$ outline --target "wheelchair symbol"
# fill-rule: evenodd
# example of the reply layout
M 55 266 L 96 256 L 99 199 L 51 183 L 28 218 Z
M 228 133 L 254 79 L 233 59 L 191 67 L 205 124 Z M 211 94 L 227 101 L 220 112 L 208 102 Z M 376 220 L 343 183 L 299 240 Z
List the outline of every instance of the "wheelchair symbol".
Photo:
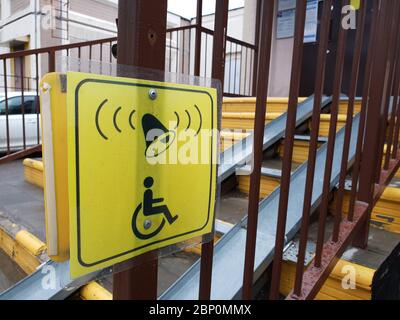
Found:
M 153 198 L 153 192 L 151 188 L 154 184 L 154 179 L 151 177 L 147 177 L 144 181 L 144 185 L 146 189 L 143 196 L 143 202 L 138 205 L 134 212 L 132 219 L 132 230 L 136 237 L 140 239 L 145 240 L 149 239 L 157 235 L 164 228 L 166 221 L 171 225 L 178 219 L 178 215 L 172 216 L 172 215 L 167 205 L 163 205 L 164 198 Z M 138 217 L 141 211 L 143 211 L 143 215 L 146 217 L 162 214 L 165 215 L 157 229 L 152 232 L 145 234 L 139 231 L 137 223 Z M 146 230 L 150 229 L 153 226 L 151 220 L 145 220 L 143 227 Z M 154 205 L 159 203 L 162 205 Z

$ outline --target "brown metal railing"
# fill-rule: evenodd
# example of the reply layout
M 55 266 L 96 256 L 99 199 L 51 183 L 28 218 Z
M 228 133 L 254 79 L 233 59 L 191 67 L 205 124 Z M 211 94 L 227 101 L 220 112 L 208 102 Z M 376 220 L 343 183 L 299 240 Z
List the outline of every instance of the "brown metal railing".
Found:
M 39 101 L 39 80 L 42 74 L 56 70 L 56 57 L 62 55 L 82 59 L 113 63 L 117 62 L 112 53 L 112 47 L 117 41 L 117 37 L 97 40 L 9 53 L 0 55 L 3 73 L 0 80 L 0 95 L 4 97 L 4 109 L 1 116 L 5 116 L 5 127 L 0 134 L 0 163 L 11 160 L 38 150 L 38 144 L 40 144 Z M 195 25 L 184 26 L 167 30 L 166 53 L 166 71 L 206 77 L 211 77 L 212 65 L 212 46 L 214 31 Z M 230 49 L 226 63 L 229 67 L 226 76 L 224 95 L 235 96 L 252 96 L 253 74 L 255 63 L 256 46 L 247 43 L 227 36 L 226 41 Z M 33 130 L 26 131 L 25 93 L 33 91 L 36 97 L 36 131 L 33 137 Z M 20 96 L 21 104 L 21 112 L 22 133 L 10 125 L 9 112 L 9 96 L 12 94 Z M 199 30 L 199 43 L 195 38 Z M 18 71 L 15 66 L 18 61 L 20 67 Z
M 300 235 L 300 240 L 294 290 L 287 299 L 312 299 L 316 295 L 346 247 L 353 241 L 355 246 L 366 247 L 368 240 L 368 234 L 371 211 L 384 190 L 400 166 L 400 154 L 398 149 L 399 131 L 399 108 L 398 104 L 399 86 L 400 50 L 399 27 L 397 21 L 400 11 L 400 2 L 391 0 L 381 0 L 361 1 L 361 7 L 357 13 L 357 26 L 355 42 L 350 44 L 346 39 L 348 30 L 340 26 L 339 32 L 334 73 L 327 76 L 333 76 L 331 115 L 323 184 L 323 193 L 319 209 L 318 232 L 315 258 L 311 266 L 305 270 L 304 264 L 311 210 L 311 200 L 315 175 L 315 165 L 320 115 L 320 101 L 324 85 L 328 37 L 330 30 L 331 7 L 334 3 L 330 0 L 326 0 L 323 4 L 316 75 L 314 107 L 306 184 Z M 280 199 L 270 297 L 275 300 L 279 298 L 282 258 L 285 242 L 285 233 L 290 184 L 296 109 L 300 71 L 297 66 L 301 64 L 302 45 L 306 0 L 297 1 L 295 35 L 289 103 L 284 147 Z M 353 58 L 349 89 L 349 100 L 338 191 L 338 200 L 334 214 L 333 230 L 328 234 L 327 221 L 331 177 L 334 155 L 339 103 L 343 85 L 342 81 L 345 59 L 346 46 L 352 46 Z M 349 171 L 348 162 L 356 88 L 359 81 L 364 87 L 356 153 L 353 169 L 350 209 L 347 218 L 342 213 L 345 178 Z M 360 78 L 361 48 L 367 42 L 368 52 L 364 77 Z M 371 15 L 373 20 L 369 39 L 364 34 L 367 13 Z M 259 184 L 259 176 L 260 164 L 256 162 L 251 183 Z M 244 298 L 249 298 L 251 281 L 244 281 Z M 268 54 L 271 43 L 268 45 L 260 44 L 260 55 Z M 261 132 L 264 128 L 263 123 L 255 121 L 255 132 Z M 255 238 L 255 229 L 253 225 L 248 231 L 248 239 Z M 247 255 L 253 259 L 255 246 L 247 248 Z M 255 197 L 250 199 L 249 207 L 256 206 L 259 200 Z M 268 77 L 268 73 L 260 69 L 260 77 Z M 342 6 L 350 4 L 348 0 L 340 2 Z M 366 12 L 369 4 L 373 6 L 372 11 Z M 250 267 L 246 264 L 245 268 L 250 275 Z M 248 212 L 256 216 L 257 212 Z
M 13 52 L 0 55 L 0 64 L 2 72 L 0 81 L 1 109 L 1 123 L 5 124 L 0 135 L 0 163 L 19 158 L 40 150 L 41 137 L 40 136 L 40 125 L 39 84 L 39 80 L 42 75 L 48 72 L 56 71 L 56 55 L 62 55 L 100 61 L 114 62 L 115 60 L 111 53 L 111 47 L 116 42 L 116 38 L 109 38 L 104 39 L 37 49 Z M 14 112 L 14 116 L 19 113 L 21 120 L 15 119 L 11 123 L 10 118 L 11 112 L 9 104 L 13 102 L 13 99 L 18 99 L 19 103 L 19 112 Z M 26 103 L 27 97 L 31 98 L 35 96 L 35 110 L 33 115 L 32 109 L 28 114 L 26 108 Z M 36 120 L 35 125 L 36 129 L 32 128 L 32 122 L 28 124 L 28 116 L 31 121 Z M 22 130 L 19 129 L 22 123 Z
M 340 26 L 337 46 L 335 67 L 331 75 L 327 66 L 327 52 L 331 29 L 332 6 L 346 6 L 350 0 L 337 1 L 324 0 L 319 29 L 311 134 L 304 199 L 299 205 L 302 214 L 298 258 L 293 292 L 289 294 L 288 299 L 310 299 L 314 298 L 347 246 L 352 243 L 356 246 L 365 247 L 368 241 L 368 231 L 372 209 L 400 166 L 399 136 L 400 132 L 400 26 L 396 18 L 400 15 L 400 0 L 364 0 L 357 12 L 356 36 L 354 41 L 348 35 L 349 31 Z M 265 120 L 273 36 L 274 16 L 276 1 L 258 1 L 257 38 L 255 46 L 226 36 L 228 8 L 228 0 L 218 0 L 216 6 L 216 19 L 214 31 L 203 28 L 200 21 L 197 25 L 167 30 L 165 64 L 168 71 L 212 77 L 221 80 L 224 84 L 225 93 L 232 95 L 256 95 L 256 111 L 254 123 L 253 166 L 250 183 L 245 262 L 242 294 L 244 299 L 253 298 L 254 263 L 258 225 L 259 201 Z M 293 146 L 296 130 L 296 117 L 303 58 L 303 43 L 307 0 L 297 0 L 296 4 L 294 42 L 280 193 L 270 297 L 278 300 L 283 259 L 283 252 L 286 242 L 285 233 L 290 197 Z M 316 168 L 321 102 L 327 78 L 333 78 L 330 125 L 325 162 L 322 197 L 318 212 L 318 232 L 315 259 L 307 269 L 304 265 L 312 207 L 312 199 Z M 35 56 L 36 60 L 36 94 L 38 89 L 40 58 L 46 59 L 47 65 L 44 72 L 55 70 L 55 55 L 62 51 L 83 58 L 113 61 L 111 47 L 116 38 L 0 55 L 4 70 L 4 88 L 8 87 L 10 78 L 7 61 L 19 57 Z M 346 51 L 352 51 L 351 72 L 348 90 L 349 94 L 347 117 L 341 161 L 337 203 L 333 215 L 334 223 L 333 230 L 328 230 L 327 223 L 331 178 L 335 151 L 339 104 L 344 85 L 343 77 Z M 199 294 L 200 299 L 210 299 L 211 289 L 214 244 L 212 239 L 202 245 Z M 135 280 L 142 278 L 143 285 L 119 296 L 157 298 L 157 264 L 154 259 L 152 268 L 142 267 L 135 275 Z M 360 85 L 363 89 L 357 141 L 352 141 L 353 119 L 356 90 Z M 348 215 L 344 216 L 342 211 L 345 179 L 348 173 L 352 173 L 352 187 Z M 354 160 L 350 167 L 348 161 L 351 142 L 357 142 Z M 7 127 L 8 155 L 12 151 L 9 141 L 8 106 L 6 101 L 5 109 Z M 24 154 L 29 153 L 29 145 L 23 140 Z M 362 47 L 368 49 L 365 62 L 362 58 Z M 147 56 L 142 48 L 136 48 L 139 56 Z M 132 21 L 127 15 L 123 18 L 137 24 L 142 21 Z M 212 54 L 212 62 L 207 61 L 209 50 Z M 119 285 L 128 279 L 120 276 Z M 164 66 L 164 56 L 157 63 Z M 240 63 L 230 58 L 240 56 Z M 123 57 L 128 57 L 130 52 L 126 49 Z M 120 1 L 129 7 L 130 1 Z M 23 65 L 20 77 L 25 77 Z M 160 16 L 167 13 L 157 9 Z M 140 16 L 145 22 L 149 16 Z M 144 282 L 148 278 L 153 278 L 150 283 Z M 201 0 L 197 12 L 201 13 Z M 26 114 L 22 106 L 22 118 Z M 360 71 L 361 67 L 365 69 L 364 75 Z M 39 144 L 39 123 L 37 132 Z M 21 82 L 22 92 L 25 84 Z
M 199 27 L 200 43 L 200 48 L 196 55 L 195 49 L 196 43 L 196 33 L 198 29 L 197 24 L 169 29 L 167 31 L 166 69 L 170 72 L 201 76 L 210 78 L 212 74 L 213 59 L 212 59 L 214 31 L 203 27 Z M 225 68 L 224 81 L 224 96 L 253 96 L 253 77 L 255 62 L 255 57 L 257 50 L 256 46 L 234 38 L 226 36 Z M 198 72 L 196 73 L 196 66 L 198 66 Z

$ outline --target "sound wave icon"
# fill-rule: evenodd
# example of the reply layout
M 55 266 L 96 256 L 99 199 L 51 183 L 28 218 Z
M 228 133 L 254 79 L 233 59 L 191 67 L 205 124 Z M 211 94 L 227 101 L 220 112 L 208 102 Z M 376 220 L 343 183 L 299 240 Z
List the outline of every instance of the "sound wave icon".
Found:
M 96 111 L 95 120 L 96 128 L 99 134 L 104 140 L 108 140 L 108 137 L 101 128 L 99 120 L 101 111 L 102 111 L 104 106 L 107 104 L 108 100 L 109 99 L 105 99 L 99 106 Z M 112 121 L 115 129 L 118 133 L 122 133 L 122 130 L 120 126 L 118 121 L 121 110 L 122 112 L 122 108 L 120 105 L 114 112 Z M 132 110 L 129 115 L 128 120 L 129 125 L 132 130 L 136 130 L 135 126 L 133 124 L 133 117 L 136 111 L 137 110 Z
M 176 111 L 174 113 L 176 120 L 175 128 L 172 129 L 177 131 L 179 127 L 182 126 L 182 130 L 188 131 L 190 129 L 194 128 L 195 133 L 194 136 L 198 136 L 202 128 L 203 124 L 203 119 L 202 114 L 198 106 L 194 105 L 192 108 L 188 108 L 183 111 L 181 115 Z M 95 118 L 95 124 L 99 135 L 105 140 L 109 140 L 109 137 L 100 125 L 100 118 L 101 114 L 109 101 L 106 99 L 101 102 L 96 111 Z M 124 109 L 119 105 L 115 110 L 112 117 L 112 123 L 114 128 L 118 133 L 122 133 L 122 130 L 120 124 L 121 111 Z M 135 131 L 136 130 L 133 119 L 136 113 L 136 110 L 131 110 L 127 119 L 130 128 Z M 194 123 L 198 122 L 198 126 Z
M 197 136 L 200 132 L 202 128 L 203 122 L 203 120 L 201 112 L 198 106 L 194 104 L 193 109 L 197 111 L 196 112 L 198 115 L 199 122 L 199 126 L 197 127 L 196 128 L 196 132 L 195 136 Z M 187 121 L 187 124 L 185 128 L 185 131 L 188 131 L 193 125 L 193 117 L 188 109 L 186 109 L 185 112 L 186 117 Z M 178 113 L 176 112 L 174 112 L 175 115 L 177 120 L 175 129 L 177 129 L 181 123 L 181 118 L 180 118 Z

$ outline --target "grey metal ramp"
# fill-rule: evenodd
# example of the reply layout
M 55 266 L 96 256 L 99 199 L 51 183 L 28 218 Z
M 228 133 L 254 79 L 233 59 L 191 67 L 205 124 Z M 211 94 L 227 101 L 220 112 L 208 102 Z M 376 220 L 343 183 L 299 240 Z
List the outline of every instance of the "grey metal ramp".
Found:
M 216 245 L 213 262 L 211 299 L 231 300 L 239 297 L 242 285 L 244 268 L 247 217 L 225 235 L 221 239 Z M 280 188 L 277 188 L 272 194 L 260 203 L 259 219 L 257 233 L 257 240 L 255 260 L 254 280 L 258 279 L 272 261 L 273 257 L 279 201 Z M 291 186 L 289 194 L 288 212 L 286 228 L 286 244 L 290 241 L 300 229 L 302 210 L 301 210 L 304 197 L 307 166 L 307 161 L 293 173 L 291 179 Z M 161 296 L 161 300 L 177 300 L 198 299 L 200 264 L 198 260 L 182 277 Z M 323 180 L 327 148 L 327 143 L 318 150 L 312 200 L 312 210 L 314 211 L 321 201 Z M 333 169 L 331 179 L 331 189 L 335 186 L 339 180 L 341 159 L 343 150 L 345 127 L 337 133 L 333 163 Z M 354 117 L 349 157 L 349 166 L 354 159 L 358 133 L 359 115 Z
M 69 263 L 58 263 L 50 261 L 42 266 L 34 273 L 27 277 L 10 289 L 0 294 L 0 300 L 3 299 L 63 299 L 70 295 L 72 292 L 89 281 L 94 278 L 93 274 L 73 282 L 69 277 Z M 227 163 L 219 167 L 219 179 L 224 180 L 234 173 L 235 173 L 236 167 L 251 157 L 252 153 L 253 134 L 245 139 L 243 144 L 238 143 L 227 150 L 221 155 L 221 163 Z M 264 144 L 263 149 L 265 150 L 270 147 L 282 138 L 285 133 L 287 114 L 285 113 L 265 126 L 264 135 Z M 299 125 L 303 123 L 311 117 L 314 100 L 313 95 L 298 105 L 296 124 Z M 46 273 L 48 266 L 53 267 L 57 275 L 57 279 L 64 279 L 58 282 L 56 288 L 51 290 L 47 290 L 43 289 L 42 284 L 43 277 Z M 322 101 L 321 108 L 323 108 L 331 102 L 331 98 L 323 96 Z M 245 238 L 233 240 L 240 246 L 245 243 Z M 235 236 L 245 236 L 241 228 L 235 227 L 240 230 Z M 226 235 L 223 239 L 227 239 Z M 216 280 L 212 281 L 216 284 Z M 197 298 L 194 294 L 193 298 Z
M 78 289 L 104 272 L 96 272 L 75 280 L 70 279 L 69 274 L 69 262 L 59 263 L 48 261 L 39 267 L 36 271 L 19 282 L 14 286 L 4 292 L 0 295 L 0 300 L 62 300 L 67 298 Z
M 253 151 L 253 134 L 252 134 L 235 144 L 221 153 L 219 171 L 219 178 L 223 181 L 231 175 L 234 174 L 237 166 L 247 161 L 251 158 Z M 285 113 L 265 126 L 264 133 L 264 139 L 263 150 L 265 150 L 272 146 L 283 137 L 286 129 L 287 113 Z M 314 101 L 314 96 L 311 96 L 297 106 L 296 126 L 300 125 L 310 118 L 312 114 Z M 321 108 L 326 107 L 331 101 L 331 97 L 322 96 Z

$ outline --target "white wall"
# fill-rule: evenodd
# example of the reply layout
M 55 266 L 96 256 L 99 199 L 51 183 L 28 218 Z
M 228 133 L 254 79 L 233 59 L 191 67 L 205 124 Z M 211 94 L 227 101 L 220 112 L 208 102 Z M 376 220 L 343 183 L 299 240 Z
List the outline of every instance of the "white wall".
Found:
M 278 0 L 275 0 L 275 5 L 274 22 L 272 40 L 270 72 L 268 94 L 271 97 L 287 97 L 289 93 L 289 89 L 293 46 L 293 38 L 281 39 L 276 39 L 277 12 Z M 255 16 L 257 0 L 245 0 L 245 15 L 244 20 L 246 21 L 243 26 L 243 30 L 244 36 L 250 40 L 252 35 L 254 39 L 255 28 L 254 30 L 256 15 Z

